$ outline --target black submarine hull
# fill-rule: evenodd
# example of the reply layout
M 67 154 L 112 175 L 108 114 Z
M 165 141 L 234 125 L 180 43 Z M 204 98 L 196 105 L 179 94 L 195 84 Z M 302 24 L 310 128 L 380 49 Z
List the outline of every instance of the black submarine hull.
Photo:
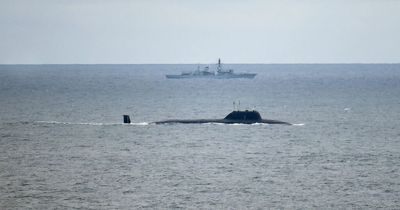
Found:
M 197 124 L 212 123 L 235 124 L 253 124 L 257 123 L 268 124 L 274 124 L 293 125 L 290 123 L 278 120 L 262 119 L 260 114 L 256 111 L 250 111 L 246 110 L 244 111 L 234 111 L 228 114 L 225 118 L 221 119 L 190 119 L 192 120 L 185 119 L 181 120 L 177 119 L 166 120 L 162 121 L 152 122 L 155 124 L 178 124 L 176 123 L 185 124 Z M 129 116 L 130 115 L 124 115 L 124 123 L 131 123 Z
M 266 124 L 276 124 L 293 125 L 290 123 L 277 120 L 272 120 L 264 119 L 260 121 L 244 120 L 236 120 L 216 119 L 195 119 L 193 120 L 169 120 L 153 122 L 155 124 L 198 124 L 213 123 L 232 124 L 253 124 L 257 123 Z

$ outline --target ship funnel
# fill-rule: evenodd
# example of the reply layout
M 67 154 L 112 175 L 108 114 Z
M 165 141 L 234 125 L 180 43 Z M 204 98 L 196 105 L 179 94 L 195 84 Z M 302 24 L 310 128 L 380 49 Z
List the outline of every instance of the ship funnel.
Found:
M 123 115 L 123 122 L 126 124 L 130 124 L 131 123 L 130 116 L 128 115 Z

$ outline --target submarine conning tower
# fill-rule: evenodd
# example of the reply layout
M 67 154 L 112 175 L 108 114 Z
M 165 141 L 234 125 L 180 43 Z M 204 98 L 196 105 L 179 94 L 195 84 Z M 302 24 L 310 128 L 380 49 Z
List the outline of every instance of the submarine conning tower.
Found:
M 123 115 L 123 122 L 126 124 L 130 124 L 131 123 L 130 116 L 128 115 Z
M 224 119 L 224 120 L 237 121 L 244 121 L 261 122 L 262 120 L 262 118 L 259 112 L 254 110 L 252 111 L 246 110 L 244 111 L 234 111 L 227 115 Z

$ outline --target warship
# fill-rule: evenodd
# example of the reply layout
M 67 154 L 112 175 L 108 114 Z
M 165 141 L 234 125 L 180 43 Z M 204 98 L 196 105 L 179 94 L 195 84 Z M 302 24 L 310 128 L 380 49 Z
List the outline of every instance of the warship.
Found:
M 225 79 L 244 78 L 248 79 L 252 79 L 258 74 L 252 73 L 234 73 L 234 69 L 228 69 L 226 70 L 224 69 L 220 59 L 219 58 L 217 65 L 217 70 L 215 71 L 210 70 L 208 66 L 204 67 L 205 68 L 201 70 L 199 65 L 197 69 L 197 70 L 190 72 L 183 72 L 179 75 L 166 75 L 166 78 L 171 79 L 187 79 L 196 78 Z

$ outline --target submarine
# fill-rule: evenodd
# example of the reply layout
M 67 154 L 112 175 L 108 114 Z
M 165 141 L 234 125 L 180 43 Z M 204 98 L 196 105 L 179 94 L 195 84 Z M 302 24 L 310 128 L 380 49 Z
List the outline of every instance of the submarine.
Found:
M 258 123 L 271 124 L 275 124 L 292 125 L 292 124 L 287 122 L 276 120 L 266 119 L 262 119 L 262 118 L 259 112 L 254 110 L 250 111 L 249 110 L 246 110 L 242 111 L 233 111 L 226 116 L 225 118 L 221 119 L 173 119 L 161 121 L 152 122 L 152 124 L 174 124 L 178 123 L 183 124 L 195 124 L 212 123 L 235 124 L 251 124 Z M 123 115 L 123 121 L 128 124 L 132 122 L 131 121 L 129 115 Z

